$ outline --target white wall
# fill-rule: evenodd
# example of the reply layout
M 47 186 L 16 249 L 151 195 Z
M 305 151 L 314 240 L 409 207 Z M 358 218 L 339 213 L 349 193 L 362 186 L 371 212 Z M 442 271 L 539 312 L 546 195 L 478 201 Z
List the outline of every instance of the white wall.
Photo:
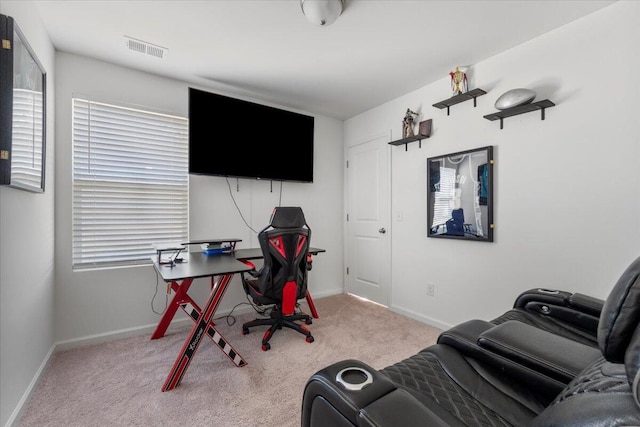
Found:
M 639 28 L 640 2 L 622 1 L 471 67 L 469 89 L 480 87 L 489 93 L 477 99 L 477 109 L 471 100 L 451 107 L 450 116 L 431 105 L 452 95 L 446 69 L 441 80 L 345 121 L 345 143 L 350 146 L 375 130 L 392 129 L 394 139 L 401 138 L 401 120 L 407 108 L 423 112 L 418 121 L 433 117 L 432 138 L 408 146 L 392 147 L 392 219 L 401 210 L 403 221 L 394 220 L 392 231 L 392 309 L 436 325 L 449 326 L 471 318 L 492 319 L 510 307 L 519 293 L 533 287 L 559 288 L 605 298 L 621 273 L 640 253 L 640 147 L 639 138 L 640 88 L 633 74 L 640 69 Z M 487 145 L 495 146 L 495 243 L 426 238 L 426 158 Z M 541 121 L 539 112 L 507 118 L 501 131 L 498 124 L 482 117 L 495 111 L 493 104 L 502 93 L 519 86 L 536 90 L 537 100 L 550 99 L 558 105 L 546 111 L 546 121 Z M 426 283 L 435 283 L 435 297 L 426 297 Z
M 401 210 L 403 221 L 392 224 L 393 258 L 392 308 L 433 324 L 452 325 L 473 317 L 489 319 L 503 312 L 521 291 L 535 286 L 558 287 L 604 298 L 623 269 L 640 253 L 640 180 L 638 132 L 639 89 L 633 75 L 640 67 L 639 51 L 636 45 L 640 32 L 633 19 L 640 14 L 640 3 L 620 1 L 594 14 L 478 64 L 470 70 L 470 86 L 488 90 L 474 109 L 471 101 L 452 107 L 450 117 L 430 105 L 450 96 L 448 77 L 351 119 L 344 125 L 344 141 L 349 146 L 366 136 L 391 129 L 400 138 L 400 123 L 407 107 L 423 112 L 421 119 L 434 118 L 434 136 L 418 145 L 392 147 L 392 217 Z M 35 194 L 0 187 L 0 425 L 11 420 L 55 341 L 68 341 L 156 324 L 158 318 L 149 307 L 157 279 L 151 267 L 71 272 L 71 97 L 74 93 L 185 114 L 187 84 L 64 53 L 55 53 L 32 2 L 2 0 L 0 12 L 16 18 L 48 72 L 47 192 Z M 426 157 L 483 146 L 495 146 L 495 243 L 484 243 L 426 238 Z M 316 116 L 315 184 L 284 184 L 282 204 L 302 205 L 313 231 L 312 245 L 327 248 L 327 253 L 317 256 L 310 276 L 312 293 L 317 297 L 342 292 L 343 261 L 343 126 L 335 120 Z M 254 246 L 256 242 L 235 211 L 224 178 L 192 177 L 190 181 L 190 230 L 192 238 L 223 235 L 243 238 L 242 247 Z M 539 99 L 549 98 L 559 105 L 548 110 L 544 123 L 536 113 L 505 119 L 505 130 L 481 117 L 496 110 L 492 106 L 499 94 L 518 86 L 536 89 Z M 239 193 L 231 179 L 232 192 L 249 223 L 256 229 L 264 225 L 279 196 L 277 184 L 272 194 L 266 182 L 241 180 Z M 222 312 L 244 299 L 236 285 L 225 298 Z M 426 282 L 435 283 L 435 297 L 426 297 Z
M 55 193 L 54 162 L 55 137 L 54 132 L 55 113 L 53 108 L 55 92 L 54 81 L 54 49 L 42 25 L 41 18 L 32 2 L 4 1 L 0 2 L 0 13 L 14 18 L 47 72 L 47 116 L 46 139 L 45 192 L 37 194 L 6 187 L 0 187 L 0 425 L 5 425 L 16 417 L 16 409 L 30 387 L 54 343 L 53 327 L 54 263 L 54 197 Z
M 56 149 L 57 178 L 56 207 L 56 323 L 55 336 L 58 341 L 71 341 L 102 334 L 139 332 L 138 328 L 156 325 L 160 317 L 153 313 L 150 306 L 156 287 L 156 275 L 152 266 L 74 272 L 71 265 L 72 135 L 71 101 L 74 94 L 88 96 L 94 99 L 128 105 L 135 105 L 186 116 L 188 108 L 187 99 L 189 84 L 144 73 L 68 53 L 58 52 L 56 59 L 57 80 L 56 85 L 57 130 L 59 143 Z M 343 292 L 342 267 L 343 263 L 341 197 L 343 181 L 342 163 L 342 121 L 316 116 L 315 127 L 314 184 L 283 183 L 282 205 L 300 205 L 312 230 L 312 245 L 327 249 L 326 253 L 316 257 L 310 277 L 310 289 L 315 298 Z M 237 237 L 242 239 L 237 248 L 258 247 L 254 233 L 245 226 L 234 206 L 225 178 L 190 176 L 190 238 L 197 239 L 216 237 Z M 270 192 L 270 183 L 244 179 L 239 181 L 240 190 L 236 192 L 236 179 L 230 179 L 232 193 L 246 220 L 257 231 L 267 225 L 271 211 L 278 204 L 280 184 L 274 182 L 274 193 Z M 246 300 L 237 276 L 222 303 L 219 314 Z M 203 302 L 209 287 L 204 279 L 190 287 L 196 300 Z M 158 312 L 164 308 L 164 284 L 160 283 L 154 306 Z M 247 128 L 247 135 L 255 135 Z

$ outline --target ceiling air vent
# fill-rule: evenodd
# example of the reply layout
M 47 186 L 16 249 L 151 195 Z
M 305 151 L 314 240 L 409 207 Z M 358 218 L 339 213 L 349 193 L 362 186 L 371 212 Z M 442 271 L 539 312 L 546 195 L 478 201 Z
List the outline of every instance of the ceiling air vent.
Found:
M 167 55 L 168 49 L 160 46 L 126 36 L 125 37 L 126 41 L 126 45 L 129 49 L 133 51 L 163 59 Z

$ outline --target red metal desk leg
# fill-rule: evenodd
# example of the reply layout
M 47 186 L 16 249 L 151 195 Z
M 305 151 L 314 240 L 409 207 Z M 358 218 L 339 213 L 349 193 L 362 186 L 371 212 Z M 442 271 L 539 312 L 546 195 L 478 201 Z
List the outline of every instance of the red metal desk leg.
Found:
M 162 388 L 162 391 L 172 390 L 179 385 L 205 333 L 211 337 L 225 353 L 229 357 L 233 360 L 238 357 L 240 360 L 238 366 L 245 366 L 246 362 L 240 356 L 217 331 L 211 322 L 231 279 L 233 274 L 219 276 L 219 277 L 211 292 L 208 300 L 189 336 L 185 341 L 181 350 Z
M 306 300 L 308 304 L 313 318 L 319 318 L 315 305 L 308 290 L 307 291 L 306 296 Z
M 216 344 L 235 365 L 239 367 L 245 366 L 247 363 L 231 345 L 221 333 L 217 330 L 213 321 L 210 321 L 206 330 L 207 334 L 214 344 Z M 202 312 L 202 311 L 197 305 L 190 303 L 185 303 L 180 306 L 186 314 L 197 323 Z
M 163 317 L 156 331 L 151 339 L 161 338 L 164 334 L 171 320 L 174 316 L 176 311 L 175 305 L 178 305 L 193 321 L 197 323 L 202 312 L 202 310 L 188 295 L 184 293 L 185 287 L 181 292 L 179 284 L 174 281 L 169 284 L 176 293 L 180 292 L 180 297 L 172 299 L 173 314 L 170 314 Z M 247 364 L 246 362 L 215 327 L 214 321 L 210 321 L 206 333 L 210 338 L 225 354 L 236 366 L 241 367 Z M 212 290 L 215 285 L 213 278 L 212 280 Z M 188 288 L 190 283 L 184 285 Z
M 156 329 L 150 339 L 155 339 L 163 337 L 177 310 L 181 305 L 188 302 L 195 305 L 195 302 L 188 296 L 187 292 L 193 281 L 193 279 L 184 279 L 180 285 L 174 281 L 170 282 L 172 289 L 176 292 L 170 303 L 167 307 Z

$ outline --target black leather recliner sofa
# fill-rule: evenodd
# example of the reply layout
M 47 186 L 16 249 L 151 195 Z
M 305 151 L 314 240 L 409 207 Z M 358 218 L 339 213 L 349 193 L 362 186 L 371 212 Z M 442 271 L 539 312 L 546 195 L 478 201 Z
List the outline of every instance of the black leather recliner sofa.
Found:
M 437 343 L 404 360 L 378 371 L 359 360 L 344 360 L 331 365 L 314 374 L 307 382 L 302 401 L 302 427 L 329 426 L 569 426 L 640 426 L 640 257 L 624 271 L 603 305 L 596 300 L 577 298 L 585 302 L 569 308 L 570 294 L 554 294 L 557 308 L 563 306 L 591 316 L 598 312 L 596 347 L 575 337 L 575 325 L 584 325 L 581 320 L 546 317 L 541 311 L 554 309 L 527 308 L 527 303 L 519 304 L 495 322 L 474 320 L 460 324 L 442 333 Z M 528 304 L 536 299 L 527 297 Z

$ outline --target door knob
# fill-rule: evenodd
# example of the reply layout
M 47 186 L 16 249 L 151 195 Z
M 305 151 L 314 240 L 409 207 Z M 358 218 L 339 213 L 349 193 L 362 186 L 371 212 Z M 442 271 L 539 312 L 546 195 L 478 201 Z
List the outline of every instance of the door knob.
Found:
M 386 233 L 386 229 L 385 228 L 381 228 L 377 231 L 379 231 L 379 233 L 384 234 Z

